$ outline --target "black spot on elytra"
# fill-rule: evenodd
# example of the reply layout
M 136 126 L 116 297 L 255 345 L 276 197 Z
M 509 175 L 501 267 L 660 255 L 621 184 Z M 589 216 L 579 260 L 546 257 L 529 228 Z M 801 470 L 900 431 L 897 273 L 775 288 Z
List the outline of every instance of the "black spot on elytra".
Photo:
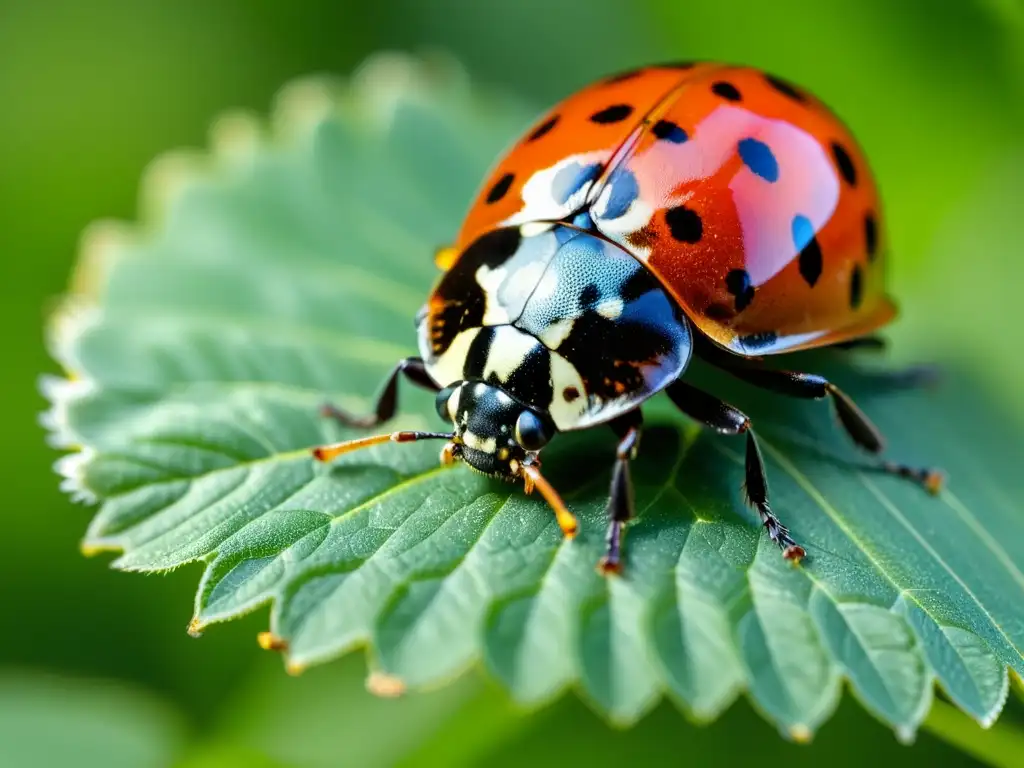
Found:
M 856 310 L 860 307 L 863 299 L 863 277 L 860 265 L 854 265 L 850 280 L 850 303 L 851 309 Z
M 487 195 L 486 200 L 487 204 L 492 204 L 501 200 L 508 192 L 514 180 L 514 174 L 510 173 L 506 173 L 492 186 Z
M 633 107 L 626 104 L 619 104 L 607 107 L 591 115 L 590 120 L 595 123 L 602 124 L 610 124 L 619 122 L 629 117 L 633 111 Z
M 737 312 L 741 312 L 750 304 L 754 297 L 755 293 L 755 289 L 752 284 L 748 271 L 741 269 L 734 269 L 729 272 L 726 277 L 726 286 L 728 290 L 735 298 L 735 308 Z
M 559 119 L 559 115 L 554 115 L 538 126 L 527 138 L 528 142 L 536 141 L 551 131 L 555 126 Z
M 876 220 L 873 214 L 869 212 L 866 214 L 864 223 L 865 237 L 865 245 L 868 258 L 872 261 L 877 257 L 877 225 Z
M 590 283 L 583 288 L 580 294 L 580 304 L 584 307 L 590 307 L 594 305 L 600 296 L 600 291 L 596 284 Z
M 798 102 L 806 102 L 807 96 L 803 93 L 792 84 L 785 80 L 771 75 L 766 74 L 764 76 L 769 85 L 782 94 Z
M 574 386 L 569 386 L 564 388 L 562 393 L 563 399 L 567 402 L 572 402 L 579 398 L 580 394 L 579 390 Z
M 665 211 L 665 219 L 673 238 L 678 241 L 693 244 L 701 240 L 703 233 L 703 226 L 700 214 L 684 206 L 677 206 Z
M 801 275 L 809 286 L 813 287 L 819 278 L 823 270 L 823 260 L 821 250 L 816 238 L 812 238 L 800 252 L 799 261 L 799 270 Z
M 718 81 L 713 84 L 711 89 L 713 93 L 729 101 L 736 102 L 741 101 L 742 97 L 738 89 L 731 83 L 724 81 Z
M 794 244 L 799 251 L 799 272 L 809 286 L 813 287 L 821 275 L 823 268 L 823 261 L 821 249 L 815 235 L 813 224 L 806 216 L 796 215 L 792 223 L 792 233 Z
M 831 149 L 834 159 L 842 177 L 851 186 L 855 186 L 857 182 L 857 172 L 851 157 L 845 148 L 837 142 L 831 142 Z
M 686 131 L 673 122 L 665 120 L 659 120 L 653 127 L 652 132 L 657 139 L 668 141 L 672 143 L 680 144 L 686 142 L 688 138 Z

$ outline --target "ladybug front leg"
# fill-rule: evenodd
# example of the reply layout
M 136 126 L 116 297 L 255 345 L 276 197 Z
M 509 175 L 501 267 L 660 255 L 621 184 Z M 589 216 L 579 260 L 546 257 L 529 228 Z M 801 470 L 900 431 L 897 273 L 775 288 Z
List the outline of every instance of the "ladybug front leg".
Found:
M 421 358 L 411 357 L 399 362 L 389 374 L 378 396 L 373 414 L 362 416 L 350 414 L 328 404 L 321 407 L 322 415 L 335 419 L 345 426 L 356 428 L 371 428 L 391 419 L 397 410 L 398 397 L 397 390 L 399 378 L 403 376 L 411 382 L 434 393 L 440 389 L 428 374 Z
M 797 562 L 805 556 L 805 550 L 793 540 L 787 527 L 783 525 L 770 506 L 767 481 L 763 459 L 749 419 L 743 412 L 715 397 L 682 381 L 676 381 L 665 390 L 673 402 L 684 414 L 722 434 L 729 435 L 746 434 L 745 481 L 745 491 L 748 501 L 758 513 L 769 536 L 782 550 L 785 558 Z
M 638 409 L 625 414 L 609 424 L 620 438 L 616 453 L 616 462 L 613 469 L 607 512 L 609 520 L 606 555 L 599 562 L 598 569 L 603 575 L 618 574 L 622 571 L 621 555 L 624 526 L 634 515 L 634 500 L 629 468 L 630 461 L 635 458 L 638 450 L 642 420 L 641 411 Z
M 353 415 L 328 404 L 321 407 L 322 415 L 335 419 L 345 426 L 356 428 L 369 428 L 391 419 L 396 412 L 398 399 L 397 392 L 399 378 L 404 375 L 411 382 L 435 392 L 439 389 L 427 373 L 423 361 L 417 357 L 410 357 L 399 362 L 389 374 L 378 398 L 373 414 L 362 416 Z M 342 454 L 368 447 L 389 442 L 403 443 L 429 439 L 451 439 L 454 435 L 449 433 L 410 431 L 400 431 L 374 436 L 354 439 L 334 444 L 315 447 L 312 451 L 314 458 L 322 462 L 327 462 Z
M 811 399 L 831 399 L 840 422 L 846 432 L 857 445 L 871 454 L 878 455 L 884 450 L 885 444 L 884 438 L 880 431 L 860 409 L 847 394 L 823 377 L 815 374 L 737 366 L 723 368 L 730 374 L 755 386 L 792 397 Z M 915 481 L 931 493 L 938 494 L 944 478 L 942 472 L 934 469 L 914 467 L 899 463 L 880 461 L 879 466 L 883 471 Z

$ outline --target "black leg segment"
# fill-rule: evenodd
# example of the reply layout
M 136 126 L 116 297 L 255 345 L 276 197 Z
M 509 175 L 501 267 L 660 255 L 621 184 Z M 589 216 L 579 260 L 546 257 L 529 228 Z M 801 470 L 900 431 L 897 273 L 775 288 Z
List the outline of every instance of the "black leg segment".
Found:
M 634 498 L 628 463 L 637 456 L 642 420 L 641 411 L 635 410 L 620 417 L 609 424 L 620 438 L 616 453 L 616 460 L 613 470 L 607 511 L 609 522 L 606 553 L 599 563 L 598 570 L 604 574 L 617 574 L 622 572 L 621 552 L 624 526 L 634 515 Z
M 397 410 L 398 398 L 398 383 L 400 376 L 421 387 L 436 393 L 439 389 L 429 376 L 422 360 L 417 357 L 410 357 L 399 362 L 390 372 L 378 397 L 373 414 L 364 416 L 350 414 L 331 405 L 324 405 L 321 409 L 322 415 L 335 419 L 345 426 L 356 428 L 371 428 L 391 419 Z
M 856 445 L 871 454 L 878 455 L 885 449 L 885 439 L 880 431 L 846 393 L 823 377 L 813 374 L 767 369 L 746 364 L 728 365 L 719 360 L 711 361 L 736 377 L 757 387 L 795 398 L 818 399 L 830 398 L 841 425 Z M 941 472 L 933 469 L 911 467 L 901 464 L 886 461 L 878 464 L 882 470 L 915 481 L 934 494 L 941 489 L 943 477 Z
M 778 545 L 786 558 L 797 562 L 806 555 L 804 549 L 793 540 L 787 527 L 783 525 L 770 506 L 767 481 L 763 459 L 748 417 L 737 409 L 713 396 L 682 381 L 677 381 L 668 387 L 667 392 L 674 403 L 684 414 L 722 434 L 731 435 L 746 434 L 745 479 L 745 493 L 748 501 L 758 513 L 763 525 L 772 541 Z

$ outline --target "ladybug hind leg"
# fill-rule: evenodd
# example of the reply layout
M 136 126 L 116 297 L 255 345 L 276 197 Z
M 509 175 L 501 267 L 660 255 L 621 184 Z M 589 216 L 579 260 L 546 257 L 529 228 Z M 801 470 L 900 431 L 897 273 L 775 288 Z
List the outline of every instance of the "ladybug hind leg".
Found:
M 721 434 L 728 435 L 746 435 L 745 476 L 744 488 L 748 503 L 757 511 L 763 525 L 771 540 L 778 545 L 786 559 L 798 562 L 805 556 L 805 551 L 792 537 L 789 530 L 771 508 L 764 462 L 749 417 L 731 405 L 681 380 L 677 380 L 665 390 L 672 401 L 684 414 Z
M 819 399 L 830 398 L 840 423 L 855 444 L 867 452 L 877 456 L 885 450 L 885 439 L 880 431 L 846 393 L 823 377 L 813 374 L 740 366 L 718 365 L 732 375 L 757 387 L 792 397 L 808 399 Z M 883 471 L 914 481 L 935 495 L 940 491 L 943 480 L 943 473 L 937 469 L 914 467 L 900 463 L 880 460 L 878 467 Z

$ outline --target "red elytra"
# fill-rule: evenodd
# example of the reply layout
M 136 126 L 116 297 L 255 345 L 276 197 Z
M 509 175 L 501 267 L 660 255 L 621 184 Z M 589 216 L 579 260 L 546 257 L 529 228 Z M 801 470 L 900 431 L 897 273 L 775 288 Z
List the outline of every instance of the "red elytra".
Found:
M 599 81 L 562 101 L 525 133 L 491 171 L 467 215 L 451 253 L 461 253 L 479 234 L 507 224 L 562 220 L 574 213 L 551 194 L 552 177 L 568 164 L 600 167 L 582 196 L 574 195 L 570 205 L 591 209 L 595 230 L 647 264 L 698 329 L 722 347 L 741 355 L 763 355 L 834 344 L 872 332 L 894 318 L 896 308 L 885 292 L 882 214 L 874 180 L 861 149 L 841 121 L 818 100 L 786 82 L 755 69 L 710 63 L 652 66 Z M 613 218 L 600 217 L 600 200 L 618 180 L 637 188 L 627 211 Z

